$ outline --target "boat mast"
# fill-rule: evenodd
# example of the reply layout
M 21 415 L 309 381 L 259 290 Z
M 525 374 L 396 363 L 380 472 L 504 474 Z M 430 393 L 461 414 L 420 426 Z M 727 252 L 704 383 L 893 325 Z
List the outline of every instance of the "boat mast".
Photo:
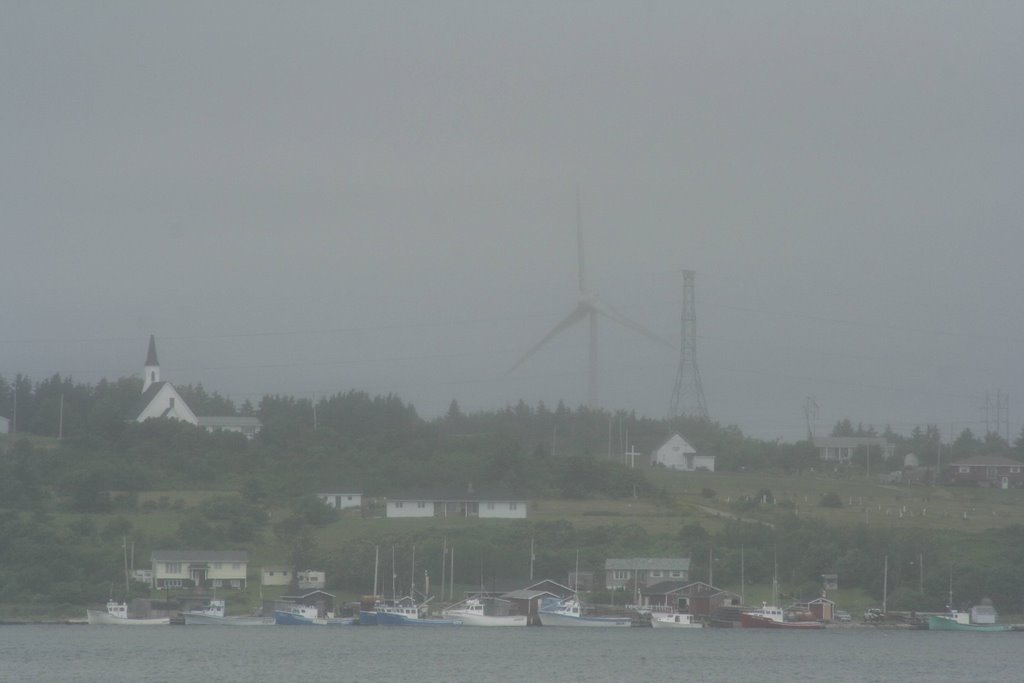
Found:
M 741 604 L 745 604 L 745 575 L 744 552 L 744 548 L 741 544 Z
M 450 583 L 449 592 L 449 600 L 454 600 L 454 566 L 455 548 L 454 543 L 451 547 L 450 568 L 450 575 L 449 579 Z
M 447 552 L 448 554 L 447 545 L 447 538 L 443 537 L 442 561 L 441 588 L 441 601 L 444 602 L 444 592 L 446 584 L 445 582 L 446 576 Z
M 883 586 L 883 603 L 882 610 L 883 614 L 887 614 L 887 580 L 888 562 L 887 553 L 884 558 Z
M 396 584 L 397 574 L 395 570 L 395 547 L 393 544 L 392 549 L 392 600 L 395 601 L 397 596 L 396 595 Z
M 410 596 L 415 604 L 415 594 L 415 544 L 412 547 L 411 575 Z
M 373 591 L 374 601 L 378 600 L 378 582 L 379 560 L 379 544 L 375 544 L 375 559 L 374 580 L 374 584 Z
M 129 591 L 129 575 L 128 568 L 127 549 L 127 545 L 126 536 L 123 536 L 124 567 L 125 587 L 125 603 L 127 604 L 128 597 Z

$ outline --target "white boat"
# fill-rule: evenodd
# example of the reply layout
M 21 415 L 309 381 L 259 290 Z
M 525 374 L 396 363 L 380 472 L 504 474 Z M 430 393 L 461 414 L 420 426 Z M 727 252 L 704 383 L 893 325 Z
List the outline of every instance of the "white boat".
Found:
M 690 614 L 668 613 L 663 613 L 659 614 L 652 614 L 651 621 L 652 628 L 703 628 L 703 624 L 699 622 L 695 622 Z
M 527 619 L 526 615 L 510 615 L 498 616 L 485 614 L 484 605 L 480 600 L 474 598 L 457 603 L 446 609 L 441 613 L 445 618 L 458 619 L 462 620 L 463 624 L 469 626 L 527 626 Z
M 558 603 L 557 607 L 546 609 L 542 608 L 537 612 L 542 626 L 608 627 L 629 627 L 633 624 L 631 618 L 627 617 L 601 616 L 592 616 L 584 614 L 579 600 L 574 597 Z
M 166 625 L 170 623 L 170 618 L 129 618 L 127 604 L 109 600 L 106 605 L 106 611 L 87 609 L 87 622 L 91 625 L 129 625 L 133 626 L 154 625 Z
M 251 616 L 227 616 L 225 601 L 221 600 L 211 600 L 205 608 L 182 613 L 185 625 L 229 625 L 236 626 L 273 625 L 275 620 L 271 617 Z

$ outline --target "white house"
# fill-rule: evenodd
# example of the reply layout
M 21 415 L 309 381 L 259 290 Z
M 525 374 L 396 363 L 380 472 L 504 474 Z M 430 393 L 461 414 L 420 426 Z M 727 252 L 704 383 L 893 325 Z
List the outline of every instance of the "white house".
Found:
M 160 379 L 160 368 L 157 356 L 154 336 L 150 335 L 149 344 L 144 369 L 144 380 L 143 391 L 136 413 L 135 421 L 140 422 L 153 418 L 163 418 L 174 419 L 204 428 L 207 431 L 226 431 L 240 433 L 251 439 L 259 433 L 261 424 L 257 418 L 249 416 L 197 416 L 171 383 Z
M 652 454 L 652 464 L 659 464 L 667 468 L 685 471 L 707 470 L 714 473 L 715 455 L 701 455 L 680 435 L 676 433 L 670 438 Z
M 295 572 L 299 589 L 321 589 L 325 588 L 326 582 L 326 575 L 324 571 L 306 570 Z
M 500 500 L 479 498 L 471 495 L 457 496 L 429 496 L 387 499 L 386 517 L 392 518 L 405 517 L 464 517 L 521 519 L 527 517 L 527 501 L 507 499 Z
M 316 496 L 326 504 L 335 509 L 341 510 L 351 508 L 361 508 L 362 504 L 362 493 L 317 493 Z
M 245 588 L 246 584 L 248 564 L 248 553 L 244 551 L 195 551 L 155 550 L 151 556 L 151 566 L 153 574 L 153 587 L 157 589 L 182 588 Z
M 265 586 L 287 586 L 291 583 L 292 577 L 292 571 L 290 567 L 282 566 L 272 566 L 268 565 L 263 567 L 261 571 L 261 584 Z

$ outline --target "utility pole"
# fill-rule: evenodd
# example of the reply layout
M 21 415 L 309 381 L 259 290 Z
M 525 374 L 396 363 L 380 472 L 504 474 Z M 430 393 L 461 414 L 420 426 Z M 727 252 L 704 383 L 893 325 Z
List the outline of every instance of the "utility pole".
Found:
M 883 604 L 882 609 L 883 615 L 887 613 L 887 582 L 888 560 L 887 555 L 885 555 L 884 565 L 883 582 Z
M 705 419 L 709 417 L 696 358 L 696 347 L 695 270 L 683 270 L 683 304 L 681 316 L 681 335 L 680 360 L 670 404 L 668 419 L 672 419 L 684 414 Z

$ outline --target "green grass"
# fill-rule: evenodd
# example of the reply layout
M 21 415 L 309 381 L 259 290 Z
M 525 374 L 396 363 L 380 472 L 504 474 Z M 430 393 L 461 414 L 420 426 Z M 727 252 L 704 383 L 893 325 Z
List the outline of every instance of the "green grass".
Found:
M 970 487 L 918 486 L 912 487 L 877 484 L 863 476 L 843 477 L 818 473 L 791 475 L 764 473 L 685 473 L 650 469 L 649 476 L 658 488 L 663 487 L 679 506 L 699 506 L 716 510 L 721 514 L 770 521 L 780 505 L 762 505 L 753 510 L 741 511 L 736 509 L 735 502 L 746 496 L 755 497 L 760 490 L 770 490 L 778 503 L 791 504 L 798 514 L 834 524 L 851 524 L 866 523 L 870 526 L 931 529 L 947 528 L 973 532 L 1024 523 L 1024 489 L 1001 490 Z M 825 508 L 817 504 L 824 493 L 836 493 L 844 505 L 840 508 Z M 716 495 L 711 498 L 702 496 L 703 489 L 712 489 Z M 715 515 L 704 511 L 705 518 Z

